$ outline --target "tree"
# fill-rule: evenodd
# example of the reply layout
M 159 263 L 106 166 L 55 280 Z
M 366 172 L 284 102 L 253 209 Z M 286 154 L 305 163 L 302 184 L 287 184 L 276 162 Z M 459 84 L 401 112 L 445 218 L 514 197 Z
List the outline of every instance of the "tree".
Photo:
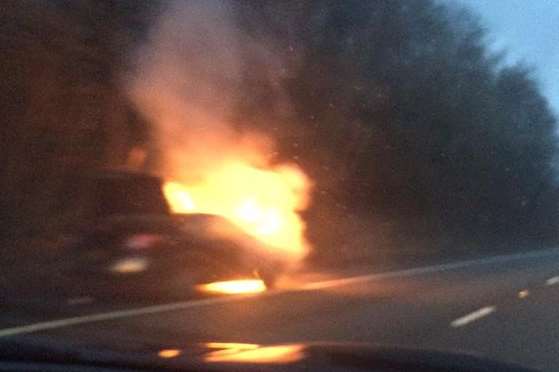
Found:
M 260 7 L 241 7 L 241 22 L 255 38 L 280 47 L 280 58 L 289 55 L 284 85 L 295 113 L 285 120 L 282 152 L 295 156 L 311 174 L 318 186 L 314 207 L 318 216 L 324 215 L 324 205 L 340 204 L 346 209 L 363 216 L 382 215 L 386 220 L 397 221 L 402 232 L 436 238 L 450 235 L 460 240 L 489 241 L 508 241 L 514 238 L 539 237 L 557 223 L 555 187 L 552 161 L 556 155 L 555 120 L 534 81 L 519 67 L 500 68 L 500 58 L 489 53 L 485 44 L 485 31 L 474 14 L 429 0 L 410 1 L 350 1 L 342 3 L 324 0 L 302 4 L 295 2 L 266 2 Z M 258 96 L 252 96 L 254 111 L 246 110 L 245 117 L 267 105 L 258 105 Z M 282 14 L 275 22 L 270 14 Z

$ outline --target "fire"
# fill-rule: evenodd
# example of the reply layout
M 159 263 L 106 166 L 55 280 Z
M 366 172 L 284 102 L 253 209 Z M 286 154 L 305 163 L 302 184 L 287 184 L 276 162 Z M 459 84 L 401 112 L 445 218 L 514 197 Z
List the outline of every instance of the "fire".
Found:
M 204 178 L 195 183 L 185 184 L 174 181 L 166 182 L 163 189 L 165 195 L 174 213 L 207 213 L 223 216 L 251 235 L 290 259 L 299 260 L 308 253 L 308 244 L 304 237 L 305 225 L 299 213 L 307 207 L 310 183 L 306 175 L 295 165 L 284 165 L 273 167 L 259 168 L 240 160 L 222 162 L 220 166 L 206 172 Z
M 178 213 L 191 213 L 195 210 L 195 206 L 188 192 L 181 184 L 174 182 L 166 182 L 164 185 L 164 193 L 167 200 L 171 206 L 174 211 Z
M 206 346 L 211 349 L 217 349 L 205 355 L 204 359 L 206 362 L 231 363 L 245 363 L 286 364 L 295 362 L 304 358 L 304 346 L 300 344 L 288 345 L 283 345 L 263 346 L 255 344 L 229 343 L 207 343 Z
M 260 293 L 266 291 L 266 286 L 262 280 L 258 279 L 241 279 L 239 280 L 232 280 L 228 281 L 216 282 L 201 285 L 197 288 L 201 291 L 206 292 L 225 294 L 251 294 Z
M 158 356 L 161 358 L 169 359 L 170 358 L 175 358 L 179 356 L 182 352 L 180 350 L 176 349 L 163 349 L 158 352 Z

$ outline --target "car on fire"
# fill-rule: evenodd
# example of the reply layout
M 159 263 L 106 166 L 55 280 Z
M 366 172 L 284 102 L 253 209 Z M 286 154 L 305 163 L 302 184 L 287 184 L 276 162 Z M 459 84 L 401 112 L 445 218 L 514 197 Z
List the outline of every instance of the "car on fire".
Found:
M 227 293 L 263 290 L 267 287 L 273 287 L 278 276 L 286 266 L 284 261 L 268 247 L 250 236 L 223 217 L 207 214 L 171 214 L 161 190 L 161 180 L 155 176 L 125 172 L 106 172 L 95 176 L 90 187 L 92 197 L 93 214 L 87 223 L 81 223 L 75 231 L 70 251 L 73 256 L 70 277 L 79 277 L 81 291 L 85 294 L 116 294 L 126 296 L 171 295 L 184 296 L 187 291 L 217 291 Z M 210 283 L 224 283 L 224 288 L 212 287 Z M 226 284 L 237 284 L 239 288 L 228 288 Z

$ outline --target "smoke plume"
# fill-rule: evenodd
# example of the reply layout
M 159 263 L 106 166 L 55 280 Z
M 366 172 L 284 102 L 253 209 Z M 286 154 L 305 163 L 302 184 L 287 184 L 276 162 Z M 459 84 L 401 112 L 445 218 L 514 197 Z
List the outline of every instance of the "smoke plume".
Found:
M 127 90 L 133 103 L 151 125 L 155 156 L 158 160 L 155 171 L 167 177 L 180 178 L 186 181 L 202 176 L 205 171 L 231 155 L 240 156 L 256 164 L 267 163 L 267 155 L 273 152 L 272 140 L 254 131 L 239 131 L 231 122 L 237 100 L 242 93 L 243 48 L 249 47 L 263 59 L 272 60 L 270 53 L 264 47 L 248 40 L 235 24 L 230 3 L 217 0 L 176 2 L 167 7 L 153 26 L 146 44 L 140 47 L 132 58 L 135 64 L 134 72 L 127 83 Z

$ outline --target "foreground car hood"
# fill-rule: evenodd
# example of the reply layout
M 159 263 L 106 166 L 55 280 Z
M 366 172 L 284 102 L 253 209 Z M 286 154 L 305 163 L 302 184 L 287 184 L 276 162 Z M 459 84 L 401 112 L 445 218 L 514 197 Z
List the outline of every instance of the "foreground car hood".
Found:
M 178 347 L 143 347 L 130 352 L 95 350 L 89 348 L 79 349 L 49 342 L 9 342 L 0 342 L 0 363 L 29 362 L 68 366 L 86 366 L 118 368 L 131 368 L 141 370 L 159 369 L 164 370 L 249 371 L 293 371 L 301 370 L 342 371 L 443 371 L 471 372 L 482 371 L 503 371 L 520 372 L 533 370 L 494 361 L 470 354 L 452 353 L 440 351 L 379 346 L 364 344 L 330 343 L 307 343 L 272 345 L 264 345 L 245 343 L 225 343 L 219 342 L 199 343 Z

